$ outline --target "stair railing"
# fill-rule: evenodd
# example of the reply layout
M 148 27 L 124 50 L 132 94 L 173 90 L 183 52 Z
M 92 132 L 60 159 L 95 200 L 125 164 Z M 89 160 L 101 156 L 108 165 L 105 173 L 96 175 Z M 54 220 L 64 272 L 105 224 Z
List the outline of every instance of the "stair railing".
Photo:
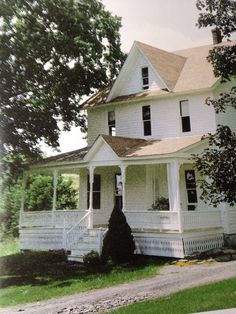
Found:
M 64 234 L 64 246 L 65 250 L 70 250 L 80 239 L 86 232 L 88 229 L 89 225 L 89 221 L 90 211 L 88 211 L 78 222 L 67 231 Z

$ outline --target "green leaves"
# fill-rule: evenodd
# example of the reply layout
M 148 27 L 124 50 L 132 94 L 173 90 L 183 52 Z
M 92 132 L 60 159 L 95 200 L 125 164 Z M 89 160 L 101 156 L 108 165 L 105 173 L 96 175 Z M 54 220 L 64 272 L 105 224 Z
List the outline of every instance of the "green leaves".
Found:
M 203 191 L 202 198 L 204 201 L 209 202 L 215 206 L 222 202 L 226 202 L 233 206 L 236 202 L 236 134 L 232 132 L 228 126 L 219 126 L 215 135 L 209 134 L 209 148 L 205 150 L 201 155 L 195 157 L 196 159 L 196 167 L 204 179 L 201 183 L 201 187 Z
M 200 12 L 197 24 L 199 28 L 203 27 L 212 26 L 214 25 L 218 27 L 223 36 L 230 38 L 232 32 L 236 31 L 236 2 L 233 0 L 197 0 L 196 3 L 197 8 Z
M 73 123 L 84 128 L 85 122 L 85 116 L 80 110 L 80 100 L 84 95 L 88 95 L 106 85 L 116 76 L 123 60 L 123 54 L 120 49 L 120 38 L 119 31 L 121 23 L 119 18 L 106 11 L 102 3 L 97 0 L 83 0 L 79 1 L 67 0 L 44 0 L 40 1 L 28 0 L 2 0 L 0 4 L 0 15 L 3 22 L 0 26 L 0 123 L 2 136 L 0 146 L 2 152 L 8 151 L 19 152 L 32 155 L 37 155 L 39 151 L 39 143 L 41 139 L 54 148 L 58 146 L 59 129 L 58 122 L 62 122 L 63 128 L 69 130 Z

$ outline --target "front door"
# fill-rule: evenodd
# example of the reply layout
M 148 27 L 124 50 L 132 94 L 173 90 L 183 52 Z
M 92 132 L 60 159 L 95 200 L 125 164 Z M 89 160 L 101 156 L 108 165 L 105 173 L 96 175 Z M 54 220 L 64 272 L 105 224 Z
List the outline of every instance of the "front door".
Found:
M 115 198 L 114 202 L 115 207 L 121 210 L 122 210 L 122 178 L 121 174 L 115 174 L 115 195 L 114 200 Z

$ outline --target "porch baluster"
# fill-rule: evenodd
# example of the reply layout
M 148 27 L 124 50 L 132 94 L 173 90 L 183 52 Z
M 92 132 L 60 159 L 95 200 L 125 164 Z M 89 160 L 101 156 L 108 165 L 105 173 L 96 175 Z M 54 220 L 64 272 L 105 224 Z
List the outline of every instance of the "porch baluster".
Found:
M 59 171 L 55 170 L 53 172 L 53 196 L 52 213 L 52 225 L 54 228 L 55 222 L 55 216 L 56 206 L 57 194 L 57 190 L 58 176 L 58 172 Z
M 28 176 L 25 174 L 23 175 L 22 186 L 21 203 L 20 211 L 19 222 L 20 227 L 22 224 L 23 217 L 25 204 L 25 200 L 26 188 Z
M 180 167 L 180 163 L 176 161 L 175 161 L 168 164 L 168 188 L 169 192 L 170 210 L 178 212 L 179 232 L 182 233 L 183 231 L 182 215 L 181 211 L 180 196 L 180 177 L 179 173 Z
M 126 165 L 122 165 L 120 166 L 122 178 L 122 210 L 123 212 L 126 208 L 126 200 L 125 198 L 126 194 L 125 196 L 126 188 L 125 189 L 126 181 L 126 170 L 127 166 Z
M 94 171 L 95 167 L 91 166 L 89 168 L 89 182 L 90 186 L 89 201 L 89 228 L 92 228 L 93 226 L 93 191 L 94 175 Z

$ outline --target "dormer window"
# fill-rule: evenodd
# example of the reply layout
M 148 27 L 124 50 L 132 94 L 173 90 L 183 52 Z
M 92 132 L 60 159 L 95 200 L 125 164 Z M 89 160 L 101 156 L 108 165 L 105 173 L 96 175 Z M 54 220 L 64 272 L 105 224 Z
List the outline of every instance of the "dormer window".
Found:
M 148 89 L 149 87 L 149 74 L 148 67 L 142 67 L 141 71 L 142 77 L 142 89 Z
M 144 131 L 144 136 L 150 136 L 151 134 L 151 114 L 150 105 L 146 106 L 143 106 L 142 109 L 143 127 Z
M 114 136 L 116 135 L 115 117 L 115 111 L 109 111 L 108 114 L 108 123 L 109 135 Z
M 182 125 L 182 132 L 190 132 L 191 130 L 190 118 L 189 109 L 189 104 L 188 100 L 183 100 L 181 101 L 180 102 L 180 113 Z

